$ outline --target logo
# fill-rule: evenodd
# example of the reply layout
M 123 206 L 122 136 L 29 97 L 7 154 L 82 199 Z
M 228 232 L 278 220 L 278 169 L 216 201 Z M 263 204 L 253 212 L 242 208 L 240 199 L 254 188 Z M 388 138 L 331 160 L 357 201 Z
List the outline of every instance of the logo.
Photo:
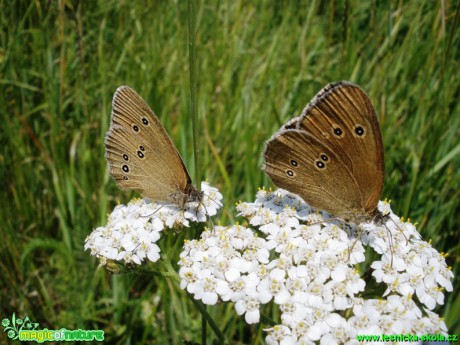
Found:
M 84 330 L 80 329 L 76 330 L 69 330 L 62 328 L 58 330 L 50 330 L 46 328 L 42 329 L 38 329 L 39 323 L 33 322 L 27 315 L 24 319 L 16 317 L 14 312 L 11 319 L 5 318 L 2 321 L 3 331 L 11 340 L 30 341 L 35 341 L 38 343 L 42 343 L 46 341 L 103 341 L 104 339 L 104 331 L 100 330 Z

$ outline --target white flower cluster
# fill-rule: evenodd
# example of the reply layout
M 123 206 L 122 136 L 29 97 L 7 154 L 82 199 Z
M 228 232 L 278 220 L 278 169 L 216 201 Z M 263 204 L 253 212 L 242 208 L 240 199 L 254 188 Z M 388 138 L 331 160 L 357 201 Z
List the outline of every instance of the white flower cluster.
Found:
M 168 204 L 154 203 L 147 199 L 134 199 L 126 205 L 117 205 L 108 218 L 107 226 L 97 228 L 85 239 L 85 250 L 90 249 L 92 254 L 99 258 L 101 267 L 112 261 L 119 261 L 128 264 L 135 264 L 139 265 L 146 259 L 155 262 L 159 259 L 160 249 L 156 243 L 160 238 L 160 232 L 166 228 L 171 229 L 184 226 L 188 227 L 190 222 L 205 222 L 206 218 L 215 215 L 218 209 L 222 207 L 222 196 L 217 188 L 211 187 L 207 182 L 201 182 L 201 188 L 203 195 L 202 201 L 188 202 L 183 210 L 179 206 Z
M 414 225 L 408 222 L 404 223 L 394 214 L 390 213 L 390 220 L 386 222 L 385 226 L 375 225 L 363 224 L 363 228 L 367 230 L 362 242 L 369 245 L 378 253 L 382 255 L 380 261 L 374 261 L 371 266 L 374 270 L 372 274 L 379 283 L 385 283 L 387 287 L 384 296 L 394 292 L 406 297 L 410 297 L 415 294 L 420 302 L 430 310 L 434 309 L 436 305 L 444 303 L 444 289 L 449 292 L 453 290 L 452 280 L 453 274 L 446 264 L 445 257 L 435 250 L 429 243 L 422 240 Z
M 187 242 L 181 255 L 180 264 L 181 287 L 206 304 L 213 305 L 220 301 L 233 301 L 238 315 L 244 314 L 247 323 L 259 323 L 261 306 L 272 301 L 280 308 L 281 324 L 268 329 L 267 344 L 358 344 L 357 335 L 374 334 L 418 334 L 446 332 L 446 326 L 436 313 L 429 311 L 437 304 L 443 304 L 443 288 L 452 291 L 451 280 L 453 276 L 443 257 L 422 240 L 412 224 L 403 222 L 391 212 L 388 203 L 380 202 L 379 211 L 386 215 L 384 224 L 365 223 L 358 228 L 329 219 L 329 215 L 315 212 L 299 198 L 282 190 L 271 192 L 260 190 L 254 203 L 240 203 L 236 208 L 258 232 L 238 224 L 230 227 L 217 226 L 202 233 L 201 239 Z M 360 294 L 368 287 L 355 265 L 365 261 L 365 249 L 363 244 L 368 245 L 381 255 L 381 260 L 370 265 L 377 283 L 385 283 L 387 290 L 381 299 L 363 299 Z M 417 296 L 419 302 L 426 306 L 423 313 L 413 300 L 413 296 Z M 357 241 L 356 236 L 363 238 Z

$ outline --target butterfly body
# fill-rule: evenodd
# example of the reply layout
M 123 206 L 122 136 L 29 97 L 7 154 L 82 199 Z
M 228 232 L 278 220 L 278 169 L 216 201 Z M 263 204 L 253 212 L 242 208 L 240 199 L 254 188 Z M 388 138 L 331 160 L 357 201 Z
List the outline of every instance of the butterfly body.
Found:
M 180 191 L 172 193 L 170 196 L 171 197 L 170 201 L 174 204 L 178 205 L 183 209 L 186 203 L 198 201 L 199 202 L 201 202 L 203 198 L 204 192 L 202 191 L 198 191 L 195 186 L 191 184 L 187 184 L 183 193 Z
M 188 202 L 201 200 L 202 194 L 194 186 L 185 165 L 174 144 L 154 113 L 142 98 L 132 89 L 126 86 L 120 86 L 115 93 L 112 102 L 112 111 L 110 127 L 106 135 L 105 143 L 106 151 L 105 155 L 109 165 L 111 175 L 121 189 L 133 189 L 139 191 L 142 196 L 150 198 L 155 201 L 170 203 L 183 207 Z
M 355 223 L 372 220 L 377 216 L 377 205 L 383 189 L 384 167 L 383 147 L 380 129 L 375 111 L 368 97 L 360 87 L 348 82 L 337 82 L 325 86 L 307 106 L 299 117 L 293 119 L 284 125 L 266 144 L 264 169 L 276 186 L 297 194 L 313 207 L 326 211 L 348 221 Z

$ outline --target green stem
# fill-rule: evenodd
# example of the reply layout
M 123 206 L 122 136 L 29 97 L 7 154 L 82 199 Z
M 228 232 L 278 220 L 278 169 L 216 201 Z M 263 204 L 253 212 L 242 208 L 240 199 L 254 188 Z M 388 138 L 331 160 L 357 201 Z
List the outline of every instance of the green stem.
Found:
M 202 316 L 207 322 L 213 330 L 215 334 L 218 338 L 221 344 L 228 344 L 228 342 L 225 337 L 222 333 L 217 325 L 209 314 L 206 309 L 206 307 L 201 301 L 194 299 L 192 295 L 191 294 L 187 292 L 187 294 L 190 298 L 194 304 L 199 310 L 201 312 Z
M 162 260 L 165 267 L 168 273 L 168 276 L 175 280 L 177 282 L 175 283 L 180 283 L 180 278 L 179 276 L 172 266 L 172 265 L 167 254 L 164 254 Z
M 202 344 L 206 344 L 207 336 L 207 324 L 203 316 L 202 318 L 201 323 L 202 329 L 201 327 L 202 335 L 201 333 L 202 339 Z M 206 307 L 206 306 L 204 306 L 204 307 L 207 312 Z
M 190 81 L 190 110 L 192 122 L 192 131 L 195 171 L 195 182 L 199 191 L 201 187 L 200 180 L 201 180 L 199 168 L 200 168 L 198 150 L 198 128 L 197 105 L 197 97 L 196 93 L 197 87 L 196 73 L 195 42 L 195 0 L 188 0 L 188 27 L 189 59 Z

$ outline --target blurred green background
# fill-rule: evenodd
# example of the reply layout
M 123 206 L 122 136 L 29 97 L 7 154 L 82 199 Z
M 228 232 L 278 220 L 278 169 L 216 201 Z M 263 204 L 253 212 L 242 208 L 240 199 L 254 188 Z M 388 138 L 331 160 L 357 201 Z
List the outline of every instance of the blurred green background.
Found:
M 150 104 L 172 137 L 194 177 L 189 98 L 189 74 L 187 32 L 187 1 L 16 1 L 0 0 L 0 86 L 1 90 L 0 203 L 0 318 L 28 315 L 44 329 L 105 329 L 106 343 L 121 344 L 180 343 L 183 339 L 200 343 L 201 323 L 198 312 L 173 280 L 129 274 L 114 276 L 97 268 L 98 262 L 83 250 L 84 240 L 94 227 L 102 225 L 118 200 L 128 202 L 130 193 L 122 193 L 108 175 L 103 145 L 110 118 L 111 97 L 118 86 L 126 84 L 136 89 Z M 259 186 L 271 186 L 261 169 L 264 143 L 285 121 L 299 114 L 307 102 L 328 82 L 346 79 L 360 84 L 370 96 L 380 117 L 386 156 L 386 176 L 383 197 L 391 199 L 394 212 L 418 222 L 418 231 L 437 249 L 448 254 L 447 260 L 455 275 L 454 292 L 446 295 L 445 304 L 435 310 L 445 317 L 450 333 L 460 334 L 459 255 L 460 137 L 460 68 L 459 1 L 265 1 L 229 1 L 197 1 L 197 52 L 200 175 L 222 191 L 226 208 L 219 219 L 225 225 L 237 221 L 234 203 L 239 200 L 252 201 Z M 228 304 L 208 309 L 232 343 L 263 343 L 263 324 L 248 327 Z M 209 331 L 208 340 L 217 339 Z M 189 239 L 199 233 L 190 231 Z

